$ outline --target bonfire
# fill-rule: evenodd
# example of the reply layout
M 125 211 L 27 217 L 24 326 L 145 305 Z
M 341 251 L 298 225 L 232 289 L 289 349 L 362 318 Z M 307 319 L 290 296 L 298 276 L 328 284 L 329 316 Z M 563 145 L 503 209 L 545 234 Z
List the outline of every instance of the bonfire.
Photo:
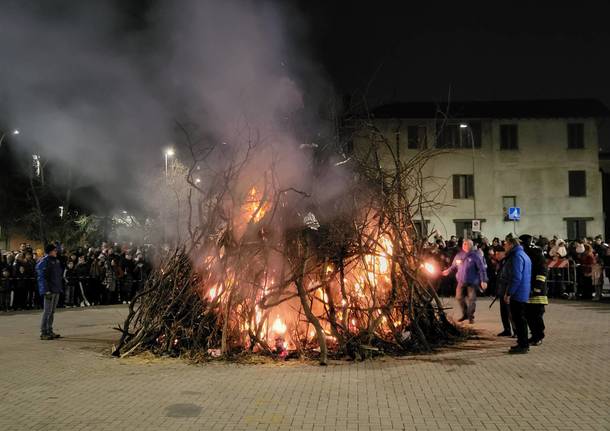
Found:
M 380 354 L 404 354 L 416 351 L 428 351 L 459 336 L 459 331 L 447 318 L 431 281 L 438 272 L 437 268 L 425 259 L 426 238 L 416 231 L 414 222 L 433 201 L 421 187 L 425 163 L 435 154 L 424 151 L 416 158 L 404 161 L 393 152 L 390 144 L 378 138 L 365 152 L 352 155 L 349 163 L 324 160 L 329 169 L 349 170 L 342 192 L 331 202 L 320 203 L 316 193 L 324 186 L 316 183 L 315 171 L 307 190 L 285 185 L 278 170 L 284 156 L 261 144 L 219 150 L 215 146 L 200 148 L 187 138 L 187 147 L 192 157 L 184 178 L 188 193 L 185 221 L 189 239 L 175 246 L 131 303 L 114 355 L 124 356 L 150 351 L 156 354 L 179 355 L 199 360 L 215 357 L 233 358 L 246 354 L 260 354 L 282 359 L 294 357 L 315 357 L 324 365 L 332 357 L 368 358 Z M 390 154 L 392 162 L 388 169 L 378 161 Z M 195 172 L 209 172 L 207 177 L 194 179 Z

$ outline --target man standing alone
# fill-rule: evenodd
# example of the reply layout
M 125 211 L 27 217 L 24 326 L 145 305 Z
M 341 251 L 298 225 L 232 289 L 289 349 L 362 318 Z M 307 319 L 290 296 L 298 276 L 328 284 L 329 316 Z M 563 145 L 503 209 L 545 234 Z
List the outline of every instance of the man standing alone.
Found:
M 446 276 L 457 270 L 456 279 L 457 277 L 456 298 L 462 309 L 462 316 L 459 321 L 469 320 L 469 323 L 474 323 L 474 315 L 476 308 L 476 299 L 479 288 L 483 290 L 487 289 L 487 270 L 482 255 L 474 248 L 472 240 L 467 239 L 463 241 L 461 252 L 456 254 L 450 267 L 443 271 L 443 275 Z
M 510 348 L 509 354 L 521 354 L 529 352 L 528 331 L 528 327 L 526 317 L 526 308 L 530 296 L 531 282 L 531 260 L 524 251 L 518 239 L 511 236 L 507 236 L 505 242 L 505 249 L 507 253 L 505 263 L 500 274 L 500 282 L 506 285 L 506 292 L 504 298 L 505 303 L 509 304 L 511 315 L 514 325 L 517 338 L 517 345 Z
M 57 306 L 62 289 L 62 276 L 63 276 L 61 264 L 57 257 L 57 250 L 55 244 L 48 244 L 45 248 L 45 256 L 40 260 L 36 266 L 37 277 L 39 293 L 44 303 L 41 325 L 41 331 L 40 340 L 51 340 L 61 336 L 53 332 L 53 327 L 54 313 Z

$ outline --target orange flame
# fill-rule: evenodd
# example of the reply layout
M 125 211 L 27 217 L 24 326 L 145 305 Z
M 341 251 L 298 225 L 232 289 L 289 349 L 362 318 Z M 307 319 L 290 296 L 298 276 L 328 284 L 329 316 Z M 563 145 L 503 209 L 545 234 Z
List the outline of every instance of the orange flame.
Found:
M 279 335 L 283 335 L 286 332 L 287 328 L 286 324 L 284 323 L 278 315 L 273 324 L 271 330 L 275 333 Z
M 243 210 L 245 213 L 248 221 L 252 220 L 255 223 L 257 223 L 264 218 L 265 215 L 269 208 L 269 203 L 267 202 L 262 203 L 261 201 L 262 197 L 255 187 L 252 187 L 249 192 L 245 202 L 243 206 Z

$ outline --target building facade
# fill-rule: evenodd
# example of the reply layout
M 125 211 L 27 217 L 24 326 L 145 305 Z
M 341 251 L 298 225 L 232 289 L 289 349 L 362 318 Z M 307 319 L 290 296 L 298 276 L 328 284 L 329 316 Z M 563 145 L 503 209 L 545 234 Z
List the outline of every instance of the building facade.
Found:
M 428 147 L 448 150 L 433 158 L 424 170 L 428 188 L 443 188 L 436 198 L 443 205 L 423 214 L 424 228 L 428 233 L 436 231 L 442 235 L 472 236 L 473 220 L 479 220 L 480 235 L 488 237 L 502 237 L 511 232 L 518 235 L 524 233 L 573 239 L 604 234 L 604 214 L 602 200 L 602 175 L 600 171 L 598 128 L 601 120 L 609 115 L 607 108 L 595 100 L 556 100 L 558 101 L 483 102 L 452 103 L 447 111 L 434 104 L 414 103 L 385 105 L 371 112 L 372 121 L 387 140 L 397 146 L 403 158 L 411 157 Z M 371 144 L 366 136 L 355 134 L 354 149 Z M 511 221 L 508 216 L 509 208 L 520 208 L 520 221 Z

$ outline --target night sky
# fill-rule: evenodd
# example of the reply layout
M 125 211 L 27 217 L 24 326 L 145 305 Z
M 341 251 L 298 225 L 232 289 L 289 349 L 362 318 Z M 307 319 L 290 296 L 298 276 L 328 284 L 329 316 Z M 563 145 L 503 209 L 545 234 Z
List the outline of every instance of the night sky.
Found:
M 306 36 L 301 36 L 314 58 L 340 95 L 367 95 L 371 102 L 404 101 L 444 101 L 450 96 L 455 100 L 488 100 L 558 98 L 598 98 L 610 107 L 610 1 L 562 2 L 512 2 L 446 1 L 424 2 L 382 0 L 362 2 L 339 0 L 285 0 L 275 2 L 281 5 L 290 4 L 306 28 Z M 156 0 L 115 0 L 131 18 L 132 26 L 145 26 L 145 12 Z
M 453 100 L 487 100 L 553 98 L 598 98 L 610 107 L 610 1 L 568 2 L 564 5 L 554 2 L 445 2 L 399 2 L 381 1 L 357 3 L 340 1 L 312 1 L 298 0 L 298 5 L 309 25 L 309 36 L 316 58 L 324 67 L 338 92 L 361 95 L 368 88 L 367 96 L 374 102 L 397 101 L 447 100 L 450 89 Z

